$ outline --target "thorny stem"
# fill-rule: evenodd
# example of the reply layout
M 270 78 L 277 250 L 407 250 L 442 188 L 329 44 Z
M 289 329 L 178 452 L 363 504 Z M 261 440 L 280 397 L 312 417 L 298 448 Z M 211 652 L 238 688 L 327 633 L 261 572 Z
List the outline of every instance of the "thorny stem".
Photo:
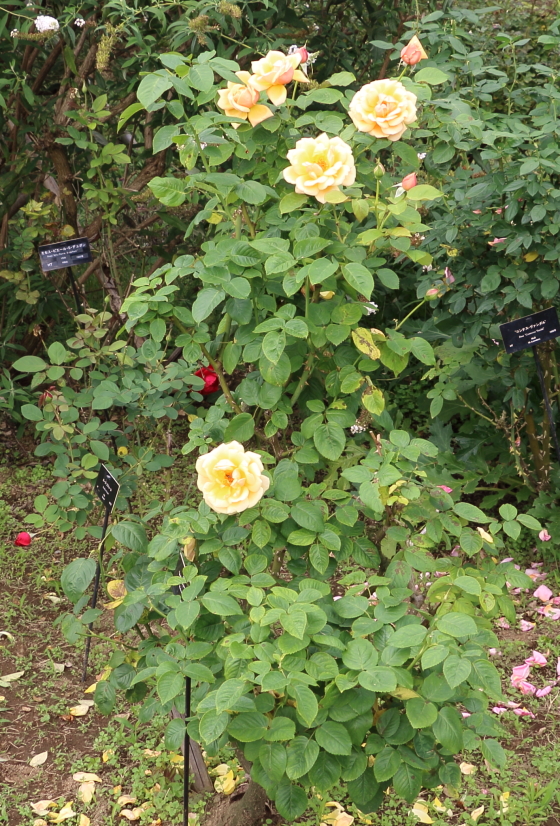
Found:
M 427 299 L 425 297 L 421 302 L 412 309 L 405 318 L 396 325 L 395 330 L 399 330 L 406 321 L 425 303 Z

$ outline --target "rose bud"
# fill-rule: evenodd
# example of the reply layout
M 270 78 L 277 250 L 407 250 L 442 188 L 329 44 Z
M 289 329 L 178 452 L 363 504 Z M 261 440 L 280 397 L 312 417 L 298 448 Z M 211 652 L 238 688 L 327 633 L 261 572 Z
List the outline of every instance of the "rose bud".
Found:
M 421 60 L 429 58 L 428 56 L 423 48 L 419 39 L 415 34 L 401 52 L 401 58 L 402 62 L 408 65 L 413 66 L 420 62 Z
M 378 161 L 376 165 L 374 168 L 373 173 L 375 178 L 377 179 L 381 179 L 385 173 L 385 169 L 383 165 L 379 162 Z
M 411 173 L 406 176 L 402 180 L 400 185 L 403 190 L 407 191 L 411 189 L 417 185 L 417 177 L 415 173 Z
M 299 47 L 298 51 L 301 56 L 301 64 L 303 64 L 307 63 L 309 56 L 309 55 L 308 51 L 305 46 L 301 47 Z
M 203 367 L 193 373 L 204 380 L 204 387 L 197 391 L 203 395 L 208 395 L 219 390 L 220 386 L 218 377 L 213 367 L 209 366 L 210 367 Z
M 14 543 L 16 546 L 25 547 L 29 546 L 32 540 L 32 536 L 27 532 L 20 532 L 17 536 Z

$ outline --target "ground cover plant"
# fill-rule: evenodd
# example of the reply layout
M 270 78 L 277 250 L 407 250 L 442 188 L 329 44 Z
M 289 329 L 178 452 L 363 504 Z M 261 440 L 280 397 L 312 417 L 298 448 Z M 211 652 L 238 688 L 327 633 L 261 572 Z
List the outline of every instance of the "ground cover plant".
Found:
M 17 354 L 4 376 L 3 407 L 37 443 L 33 453 L 57 480 L 35 494 L 15 543 L 21 548 L 55 535 L 82 547 L 55 576 L 56 632 L 81 651 L 90 627 L 97 642 L 96 679 L 65 716 L 127 719 L 115 743 L 101 733 L 102 755 L 73 768 L 78 800 L 87 807 L 103 782 L 101 769 L 114 770 L 118 798 L 93 816 L 178 822 L 184 721 L 172 713 L 182 703 L 187 677 L 194 687 L 187 734 L 202 746 L 218 791 L 231 796 L 226 806 L 194 812 L 208 823 L 263 823 L 268 818 L 343 826 L 412 816 L 424 823 L 455 816 L 460 801 L 469 822 L 515 823 L 546 818 L 557 802 L 555 784 L 530 783 L 518 807 L 503 786 L 471 795 L 475 767 L 508 776 L 504 721 L 511 715 L 510 736 L 537 716 L 517 699 L 554 700 L 556 642 L 543 633 L 520 663 L 495 634 L 517 624 L 522 635 L 557 621 L 560 610 L 531 549 L 553 551 L 556 541 L 556 472 L 551 461 L 551 434 L 524 356 L 506 356 L 497 338 L 500 321 L 549 305 L 557 290 L 556 47 L 559 29 L 552 16 L 532 20 L 528 39 L 511 27 L 498 35 L 499 59 L 483 48 L 484 26 L 501 27 L 489 9 L 397 10 L 361 58 L 333 63 L 285 34 L 266 33 L 251 10 L 220 3 L 207 14 L 170 20 L 162 7 L 128 10 L 109 4 L 103 18 L 37 18 L 25 10 L 21 27 L 10 31 L 14 49 L 27 39 L 24 72 L 55 39 L 49 71 L 63 54 L 66 69 L 54 103 L 59 119 L 44 146 L 36 143 L 21 94 L 31 106 L 34 92 L 14 86 L 5 108 L 16 106 L 5 170 L 11 185 L 50 158 L 59 174 L 53 200 L 16 200 L 5 210 L 3 231 L 22 240 L 6 246 L 5 348 Z M 102 233 L 106 251 L 82 274 L 76 314 L 66 299 L 63 279 L 47 287 L 35 269 L 36 241 Z M 122 485 L 105 547 L 102 605 L 90 608 L 90 588 L 99 560 L 100 506 L 92 488 L 102 462 Z M 120 791 L 121 761 L 139 760 L 138 739 L 158 762 L 156 785 Z M 39 823 L 78 818 L 87 826 L 88 810 L 49 796 L 33 809 Z M 115 248 L 125 257 L 147 226 L 165 230 L 156 252 L 119 268 Z M 146 204 L 151 217 L 119 232 L 123 204 Z M 558 391 L 554 347 L 544 349 L 545 379 L 554 400 Z M 162 26 L 157 36 L 143 42 L 140 13 Z M 39 314 L 26 339 L 15 328 L 35 305 Z M 73 193 L 69 157 L 90 182 Z M 115 49 L 126 93 L 114 81 L 107 60 Z M 144 122 L 144 154 L 132 158 L 137 124 Z M 71 24 L 83 31 L 73 51 L 63 44 Z M 106 301 L 96 301 L 86 282 L 95 272 Z M 82 75 L 84 102 L 68 86 L 71 74 Z M 363 22 L 361 11 L 344 9 L 356 31 Z M 21 169 L 19 139 L 33 145 Z M 6 674 L 8 688 L 22 677 L 19 669 Z M 86 80 L 100 77 L 107 83 L 87 89 Z M 48 759 L 37 749 L 31 769 Z M 79 71 L 71 61 L 86 49 Z

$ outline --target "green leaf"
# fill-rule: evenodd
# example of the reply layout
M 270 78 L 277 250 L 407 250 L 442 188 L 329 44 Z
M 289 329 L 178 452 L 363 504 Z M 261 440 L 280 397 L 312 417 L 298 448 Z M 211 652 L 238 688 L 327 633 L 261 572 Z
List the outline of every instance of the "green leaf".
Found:
M 34 405 L 30 404 L 24 404 L 21 408 L 21 412 L 25 419 L 36 422 L 43 420 L 43 414 L 40 408 Z
M 154 177 L 148 184 L 149 189 L 153 192 L 154 196 L 163 204 L 167 206 L 174 207 L 180 206 L 186 200 L 186 186 L 183 180 L 171 177 L 166 178 L 158 177 Z
M 347 648 L 342 657 L 343 664 L 351 670 L 360 671 L 369 669 L 377 665 L 378 657 L 378 652 L 370 641 L 365 639 L 356 639 L 349 642 Z
M 305 611 L 297 609 L 283 615 L 280 619 L 280 623 L 286 632 L 287 632 L 298 639 L 303 640 L 307 625 L 307 615 Z
M 355 82 L 356 78 L 351 72 L 346 71 L 342 71 L 334 74 L 325 81 L 331 86 L 346 86 L 350 85 Z
M 166 749 L 173 751 L 179 751 L 184 741 L 186 727 L 185 720 L 177 718 L 170 721 L 167 726 L 165 732 L 164 744 Z
M 435 364 L 435 355 L 432 346 L 425 339 L 418 337 L 409 338 L 410 351 L 418 360 L 427 365 L 431 365 Z
M 199 732 L 203 742 L 207 744 L 217 740 L 226 729 L 230 719 L 230 715 L 225 712 L 218 713 L 216 710 L 209 710 L 203 714 L 199 721 Z
M 173 86 L 171 76 L 167 73 L 158 74 L 156 73 L 150 73 L 142 78 L 137 91 L 137 98 L 144 107 L 148 108 L 164 94 L 168 90 Z
M 247 181 L 243 181 L 235 186 L 235 191 L 242 201 L 255 205 L 263 203 L 268 196 L 266 188 L 261 184 L 256 181 L 249 180 Z
M 233 417 L 228 424 L 224 433 L 223 442 L 237 441 L 242 442 L 249 441 L 254 434 L 255 426 L 253 417 L 248 413 L 242 413 Z
M 493 739 L 483 739 L 480 746 L 482 754 L 490 764 L 499 768 L 503 768 L 505 765 L 507 760 L 505 752 L 499 742 Z
M 95 575 L 96 569 L 96 563 L 94 559 L 89 558 L 85 559 L 76 559 L 69 564 L 64 570 L 61 577 L 61 585 L 65 594 L 71 602 L 76 603 L 89 586 Z
M 422 783 L 422 773 L 420 769 L 412 767 L 407 763 L 402 763 L 393 777 L 393 787 L 396 793 L 403 798 L 409 803 L 412 803 L 417 797 L 421 789 Z
M 183 695 L 185 691 L 185 678 L 181 673 L 168 671 L 161 675 L 157 681 L 157 693 L 162 703 L 165 704 L 176 698 L 179 695 Z
M 531 530 L 538 531 L 542 530 L 542 525 L 532 516 L 528 514 L 518 514 L 516 518 L 519 523 Z
M 244 743 L 253 742 L 262 739 L 266 732 L 267 728 L 267 719 L 262 713 L 256 712 L 239 713 L 229 724 L 227 729 L 231 736 L 237 740 Z
M 269 523 L 263 520 L 257 520 L 253 526 L 251 538 L 254 543 L 257 547 L 262 548 L 266 546 L 270 540 L 272 532 Z
M 296 702 L 296 707 L 298 714 L 307 726 L 311 726 L 317 716 L 318 710 L 318 704 L 316 696 L 311 689 L 306 686 L 296 686 L 291 690 Z
M 289 514 L 299 526 L 313 532 L 323 532 L 325 525 L 322 510 L 318 502 L 300 501 L 294 504 Z
M 308 806 L 308 798 L 306 793 L 301 787 L 291 783 L 287 780 L 282 780 L 277 788 L 274 801 L 280 816 L 291 822 L 301 816 Z
M 319 426 L 314 430 L 313 437 L 315 446 L 321 455 L 330 460 L 333 461 L 340 457 L 346 445 L 346 438 L 343 430 L 341 426 L 333 422 L 328 422 Z
M 201 602 L 208 611 L 214 614 L 222 616 L 230 616 L 244 613 L 241 608 L 234 598 L 226 594 L 214 591 L 204 594 L 201 598 Z
M 347 619 L 353 619 L 363 615 L 367 611 L 370 606 L 367 598 L 356 596 L 344 596 L 339 600 L 335 601 L 333 607 L 334 611 L 341 617 Z
M 439 710 L 438 716 L 432 727 L 433 732 L 436 738 L 449 753 L 454 754 L 458 754 L 463 747 L 463 740 L 461 719 L 458 711 L 454 708 L 447 706 Z
M 187 78 L 190 85 L 201 92 L 208 92 L 211 90 L 214 83 L 214 73 L 210 65 L 206 64 L 195 64 L 189 70 Z
M 175 615 L 178 625 L 184 630 L 188 630 L 196 619 L 198 618 L 200 611 L 200 604 L 196 601 L 192 601 L 188 602 L 181 602 L 175 609 Z
M 332 242 L 331 240 L 320 237 L 310 237 L 295 242 L 293 248 L 293 255 L 298 259 L 310 258 L 320 252 Z
M 310 548 L 309 553 L 309 558 L 312 565 L 320 574 L 324 574 L 328 567 L 329 563 L 329 553 L 327 549 L 321 545 L 317 544 L 313 544 Z
M 195 322 L 199 323 L 205 320 L 219 305 L 225 299 L 225 291 L 212 287 L 201 289 L 192 306 L 192 314 Z
M 510 504 L 503 504 L 499 509 L 500 516 L 505 520 L 508 521 L 514 520 L 516 518 L 518 511 L 516 507 Z
M 268 743 L 261 746 L 259 752 L 259 760 L 266 773 L 274 782 L 278 783 L 282 778 L 286 770 L 287 760 L 287 756 L 285 747 L 278 743 Z
M 368 668 L 369 670 L 361 672 L 358 676 L 358 681 L 362 687 L 370 691 L 385 693 L 395 691 L 397 684 L 397 680 L 395 674 L 391 668 L 382 666 Z
M 314 764 L 319 754 L 319 747 L 315 741 L 303 736 L 297 736 L 289 745 L 287 749 L 287 757 L 286 774 L 292 780 L 298 779 L 307 773 Z
M 13 363 L 12 367 L 21 372 L 36 373 L 47 369 L 48 365 L 43 359 L 36 356 L 24 356 Z
M 438 85 L 450 80 L 450 77 L 443 71 L 435 67 L 428 67 L 422 69 L 415 73 L 414 78 L 415 82 L 425 83 L 431 85 Z
M 418 185 L 407 191 L 406 195 L 409 200 L 422 200 L 431 201 L 444 196 L 443 193 L 431 185 L 421 184 L 423 185 Z
M 337 271 L 339 263 L 328 258 L 321 258 L 316 260 L 315 260 L 310 264 L 307 272 L 311 284 L 315 285 L 323 282 Z
M 308 196 L 303 194 L 289 193 L 280 200 L 279 207 L 280 214 L 283 214 L 291 212 L 302 207 L 308 199 Z
M 463 502 L 454 503 L 453 509 L 456 514 L 461 517 L 470 521 L 481 523 L 487 523 L 494 520 L 490 517 L 486 516 L 482 510 L 472 504 Z
M 121 604 L 115 609 L 114 620 L 116 629 L 121 633 L 125 633 L 137 624 L 144 610 L 144 605 L 140 602 L 136 603 L 130 604 Z
M 475 595 L 480 595 L 481 591 L 481 586 L 479 582 L 474 577 L 468 576 L 459 576 L 454 580 L 453 584 L 460 588 L 464 591 L 470 594 Z
M 412 698 L 406 702 L 405 708 L 408 719 L 413 728 L 420 729 L 432 726 L 437 718 L 437 707 L 432 703 L 427 701 L 422 698 Z
M 234 705 L 244 693 L 246 685 L 245 681 L 240 679 L 228 679 L 219 687 L 216 693 L 216 710 L 220 713 L 227 710 L 231 710 Z
M 370 299 L 374 286 L 373 278 L 369 270 L 359 263 L 349 263 L 342 267 L 343 271 L 344 277 L 348 284 L 354 288 L 368 300 Z
M 57 365 L 62 365 L 67 360 L 70 355 L 65 348 L 61 343 L 57 341 L 52 343 L 47 350 L 49 358 L 52 364 Z
M 286 335 L 283 329 L 280 331 L 269 331 L 264 337 L 262 343 L 262 349 L 264 354 L 273 364 L 277 364 L 286 346 Z
M 476 635 L 478 631 L 476 624 L 473 618 L 466 614 L 455 612 L 451 612 L 441 617 L 437 620 L 437 626 L 440 631 L 453 637 L 458 638 Z
M 145 529 L 141 524 L 134 522 L 127 522 L 125 521 L 113 526 L 111 530 L 112 535 L 116 541 L 133 551 L 141 553 L 145 553 L 148 545 L 148 541 Z
M 288 718 L 278 716 L 273 718 L 269 729 L 264 736 L 267 741 L 284 741 L 293 740 L 295 733 L 295 725 L 294 721 Z
M 398 629 L 391 637 L 389 643 L 393 648 L 411 648 L 422 644 L 428 632 L 426 628 L 418 624 L 413 625 L 408 625 Z
M 108 716 L 112 711 L 116 702 L 116 690 L 107 680 L 97 682 L 94 694 L 94 700 L 97 707 L 103 715 Z
M 467 680 L 471 672 L 471 661 L 466 658 L 461 657 L 455 654 L 451 654 L 444 662 L 443 671 L 445 678 L 451 688 L 455 688 Z
M 326 751 L 331 754 L 344 755 L 349 755 L 352 750 L 352 742 L 349 734 L 346 728 L 340 723 L 327 721 L 316 729 L 315 736 L 317 743 Z
M 325 752 L 321 751 L 314 765 L 309 772 L 309 780 L 311 784 L 316 787 L 319 792 L 327 792 L 336 783 L 340 776 L 341 772 L 341 767 L 339 762 L 336 757 Z

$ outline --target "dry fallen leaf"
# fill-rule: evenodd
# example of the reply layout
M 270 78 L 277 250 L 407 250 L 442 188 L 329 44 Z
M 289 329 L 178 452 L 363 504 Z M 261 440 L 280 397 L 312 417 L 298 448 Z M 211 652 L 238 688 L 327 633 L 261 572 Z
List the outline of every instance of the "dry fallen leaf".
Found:
M 122 785 L 118 785 L 113 787 L 112 792 L 114 794 L 120 794 L 120 793 L 122 790 Z
M 80 717 L 84 716 L 88 713 L 90 706 L 84 704 L 80 704 L 69 709 L 69 713 L 74 717 Z
M 76 817 L 76 812 L 73 811 L 72 806 L 71 802 L 64 805 L 61 810 L 57 813 L 50 813 L 49 816 L 50 821 L 57 824 L 71 818 Z
M 48 814 L 48 808 L 56 806 L 56 800 L 41 800 L 36 803 L 31 803 L 29 804 L 35 814 L 42 816 Z
M 48 751 L 45 751 L 36 755 L 32 757 L 29 763 L 30 767 L 37 767 L 42 765 L 46 762 L 48 755 Z
M 83 782 L 79 787 L 78 792 L 77 798 L 82 802 L 86 804 L 90 803 L 93 798 L 95 791 L 95 781 Z
M 45 594 L 43 598 L 47 600 L 51 601 L 52 604 L 56 605 L 60 603 L 62 599 L 54 594 Z
M 56 663 L 54 662 L 52 663 L 54 671 L 58 673 L 63 673 L 65 668 L 65 664 L 63 663 Z
M 9 688 L 9 684 L 14 681 L 18 680 L 26 672 L 21 671 L 19 672 L 14 672 L 0 677 L 0 687 Z
M 78 772 L 73 775 L 73 780 L 80 783 L 87 782 L 95 782 L 102 783 L 102 779 L 96 774 L 87 772 Z
M 161 751 L 157 751 L 148 748 L 143 750 L 143 752 L 144 756 L 149 757 L 157 757 L 161 755 Z
M 126 794 L 120 796 L 117 801 L 117 806 L 122 806 L 131 805 L 137 802 L 137 798 L 133 796 L 127 795 Z
M 95 682 L 86 689 L 83 692 L 87 694 L 94 693 L 95 690 L 97 685 L 97 682 Z

